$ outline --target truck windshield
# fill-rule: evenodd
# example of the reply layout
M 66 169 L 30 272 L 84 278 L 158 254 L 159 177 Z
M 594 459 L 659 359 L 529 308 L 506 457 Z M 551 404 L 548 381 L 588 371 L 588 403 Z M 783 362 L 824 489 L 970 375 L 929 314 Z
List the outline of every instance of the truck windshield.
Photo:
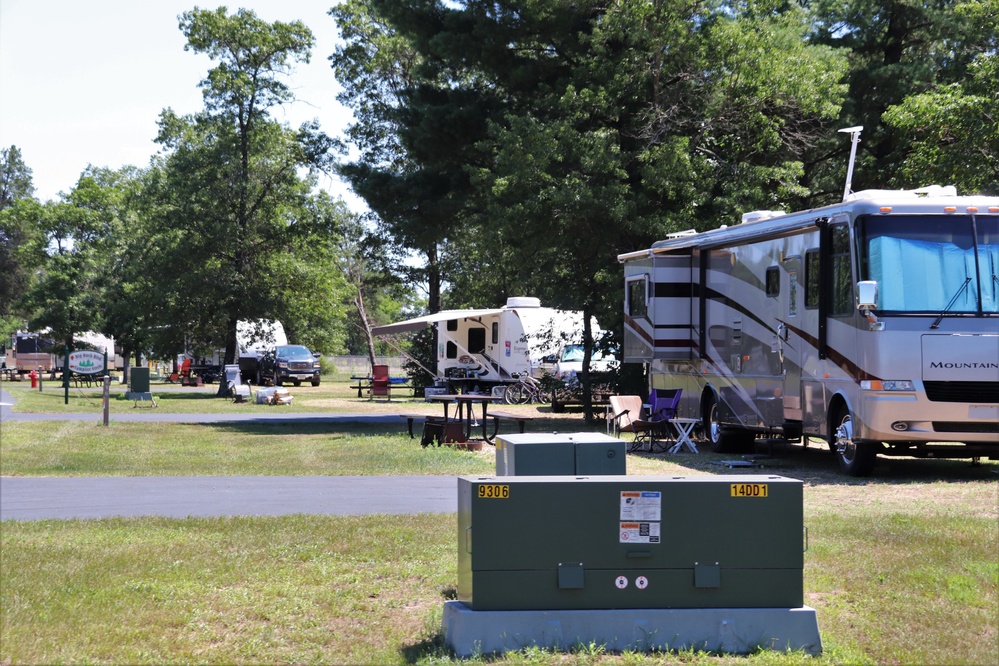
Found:
M 303 346 L 290 345 L 288 346 L 281 346 L 277 347 L 276 354 L 278 356 L 291 359 L 312 359 L 312 355 L 308 348 Z
M 867 216 L 860 221 L 863 279 L 876 280 L 879 286 L 877 306 L 879 310 L 894 312 L 943 313 L 960 314 L 999 313 L 999 218 L 992 216 L 934 216 Z

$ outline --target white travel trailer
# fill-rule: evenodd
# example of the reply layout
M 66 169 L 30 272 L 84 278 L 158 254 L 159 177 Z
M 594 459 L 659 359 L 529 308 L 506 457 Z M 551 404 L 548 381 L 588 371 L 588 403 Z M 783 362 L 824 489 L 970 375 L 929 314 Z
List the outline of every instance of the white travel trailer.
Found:
M 745 447 L 760 433 L 796 440 L 803 435 L 825 438 L 848 474 L 869 475 L 877 454 L 934 457 L 999 458 L 999 197 L 957 196 L 954 188 L 931 187 L 912 191 L 866 191 L 848 195 L 841 204 L 790 214 L 765 211 L 744 215 L 742 223 L 701 233 L 685 232 L 673 235 L 645 250 L 619 255 L 625 271 L 625 322 L 623 361 L 649 363 L 652 388 L 682 388 L 679 416 L 699 418 L 716 451 Z
M 543 359 L 556 353 L 566 341 L 582 336 L 582 313 L 541 307 L 539 299 L 531 297 L 510 297 L 504 307 L 489 309 L 449 310 L 371 329 L 374 336 L 383 337 L 420 330 L 434 324 L 438 332 L 437 355 L 437 374 L 440 379 L 472 389 L 477 386 L 482 390 L 516 381 L 515 375 L 529 374 L 536 377 L 540 372 Z

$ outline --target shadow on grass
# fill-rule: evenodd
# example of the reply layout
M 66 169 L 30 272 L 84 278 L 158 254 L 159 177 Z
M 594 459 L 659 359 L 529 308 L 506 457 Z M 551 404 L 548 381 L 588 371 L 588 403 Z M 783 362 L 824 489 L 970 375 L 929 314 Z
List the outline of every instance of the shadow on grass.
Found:
M 812 438 L 808 445 L 758 440 L 753 454 L 712 453 L 708 442 L 697 442 L 699 453 L 695 454 L 687 452 L 672 454 L 634 452 L 629 455 L 655 460 L 665 460 L 697 473 L 720 474 L 776 474 L 801 480 L 808 484 L 854 486 L 942 482 L 959 483 L 990 481 L 999 483 L 999 463 L 983 461 L 977 464 L 968 459 L 939 459 L 879 456 L 873 473 L 870 477 L 860 478 L 848 476 L 840 470 L 838 462 L 824 441 Z M 746 463 L 752 463 L 752 467 L 731 466 Z
M 264 417 L 255 420 L 251 417 L 247 420 L 240 421 L 205 423 L 205 427 L 224 432 L 236 432 L 254 435 L 279 436 L 284 435 L 316 435 L 349 434 L 365 436 L 402 436 L 409 439 L 405 420 L 401 419 L 396 422 L 379 422 L 365 423 L 345 421 L 329 421 L 301 419 L 278 421 Z M 420 432 L 414 424 L 414 441 L 418 441 Z

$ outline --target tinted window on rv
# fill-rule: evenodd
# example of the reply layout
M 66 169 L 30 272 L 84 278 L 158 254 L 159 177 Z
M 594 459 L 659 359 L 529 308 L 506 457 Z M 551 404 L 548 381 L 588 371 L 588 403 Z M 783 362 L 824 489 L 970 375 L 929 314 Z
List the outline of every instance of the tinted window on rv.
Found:
M 845 225 L 838 225 L 831 228 L 831 242 L 832 280 L 831 315 L 848 315 L 853 313 L 852 277 L 849 235 L 849 228 Z
M 905 312 L 999 313 L 999 221 L 995 216 L 978 216 L 955 215 L 912 215 L 866 216 L 860 219 L 861 276 L 878 283 L 878 308 L 888 311 Z
M 451 359 L 457 358 L 457 345 L 452 341 L 448 341 L 446 345 L 446 358 Z
M 458 327 L 458 320 L 447 320 L 446 325 L 446 331 L 457 331 Z
M 486 328 L 470 328 L 468 332 L 468 351 L 473 354 L 480 354 L 486 352 Z
M 766 295 L 769 297 L 778 297 L 780 290 L 780 277 L 778 267 L 771 267 L 766 269 L 765 283 L 766 281 Z
M 805 263 L 805 275 L 806 287 L 805 302 L 806 308 L 813 309 L 819 307 L 820 281 L 820 257 L 818 249 L 806 252 Z
M 495 345 L 498 344 L 499 338 L 499 322 L 493 322 L 491 328 L 491 344 Z
M 628 314 L 633 317 L 647 317 L 647 280 L 643 278 L 629 281 L 627 285 Z

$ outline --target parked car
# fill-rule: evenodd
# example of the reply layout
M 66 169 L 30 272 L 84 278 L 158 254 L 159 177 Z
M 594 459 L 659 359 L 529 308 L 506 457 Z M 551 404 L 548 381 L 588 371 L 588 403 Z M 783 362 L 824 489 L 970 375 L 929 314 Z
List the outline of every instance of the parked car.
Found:
M 268 383 L 278 386 L 290 381 L 297 387 L 304 381 L 310 381 L 313 386 L 320 386 L 320 366 L 319 355 L 311 352 L 308 347 L 301 345 L 280 345 L 271 349 L 259 359 L 257 371 L 257 385 L 264 385 Z

